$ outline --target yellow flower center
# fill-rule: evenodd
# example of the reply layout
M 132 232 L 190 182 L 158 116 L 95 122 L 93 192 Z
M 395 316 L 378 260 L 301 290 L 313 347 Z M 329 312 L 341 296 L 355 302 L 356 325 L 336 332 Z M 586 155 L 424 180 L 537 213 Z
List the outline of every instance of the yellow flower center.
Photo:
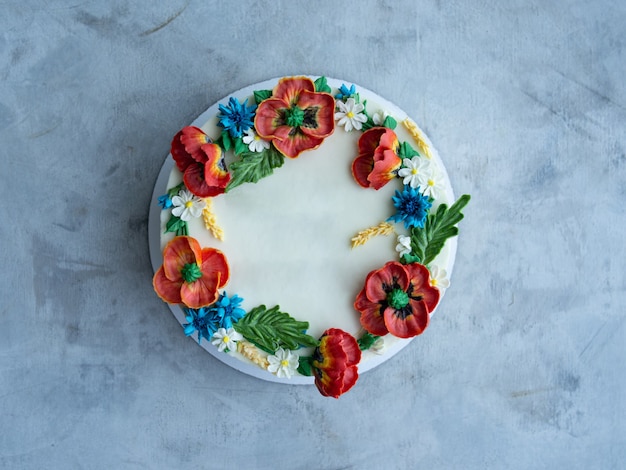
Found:
M 345 115 L 349 118 L 352 119 L 354 117 L 354 113 L 351 111 L 350 111 Z
M 411 171 L 412 174 L 415 175 L 418 173 L 418 169 L 417 168 L 413 168 Z
M 437 286 L 438 282 L 437 283 L 437 279 L 434 279 L 434 278 L 430 280 L 430 283 L 432 287 Z
M 228 343 L 230 340 L 231 339 L 227 336 L 225 336 L 222 338 L 222 342 L 224 343 Z
M 432 186 L 431 187 L 435 185 L 435 184 L 434 180 L 430 179 L 427 182 L 428 186 Z
M 254 137 L 255 142 L 256 141 L 257 141 L 261 140 L 260 136 L 256 135 Z
M 282 367 L 287 367 L 289 365 L 289 361 L 285 359 L 283 359 L 280 364 L 281 364 Z
M 193 201 L 188 201 L 185 203 L 185 207 L 187 208 L 191 208 L 193 205 Z

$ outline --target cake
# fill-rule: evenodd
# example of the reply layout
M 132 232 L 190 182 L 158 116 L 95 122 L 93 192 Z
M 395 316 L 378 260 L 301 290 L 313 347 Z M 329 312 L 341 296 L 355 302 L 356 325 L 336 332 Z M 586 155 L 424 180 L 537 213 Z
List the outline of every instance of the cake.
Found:
M 449 284 L 456 251 L 457 225 L 470 196 L 455 199 L 443 162 L 425 134 L 401 109 L 362 87 L 335 79 L 299 76 L 271 80 L 239 90 L 213 106 L 173 137 L 170 152 L 155 186 L 150 218 L 151 257 L 155 271 L 153 282 L 156 294 L 168 304 L 185 332 L 209 352 L 236 369 L 266 380 L 300 384 L 314 383 L 323 395 L 337 398 L 354 386 L 360 374 L 386 361 L 426 329 Z

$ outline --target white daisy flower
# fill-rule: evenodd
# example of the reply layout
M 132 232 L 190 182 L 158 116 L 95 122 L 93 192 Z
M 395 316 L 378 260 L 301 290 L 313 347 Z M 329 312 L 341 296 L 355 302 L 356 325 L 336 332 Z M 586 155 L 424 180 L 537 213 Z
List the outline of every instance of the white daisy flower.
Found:
M 434 265 L 430 267 L 430 285 L 437 288 L 441 289 L 445 289 L 449 287 L 450 283 L 447 277 L 447 271 L 443 268 Z
M 250 127 L 245 133 L 242 139 L 244 143 L 248 145 L 249 150 L 253 152 L 261 152 L 264 150 L 269 149 L 270 145 L 270 142 L 263 139 Z
M 223 352 L 227 349 L 231 351 L 236 351 L 237 348 L 236 343 L 241 340 L 243 340 L 243 336 L 232 328 L 226 329 L 220 328 L 212 335 L 212 344 L 216 346 L 219 352 Z
M 199 198 L 186 189 L 182 189 L 178 194 L 171 199 L 173 208 L 172 210 L 172 214 L 184 221 L 188 221 L 192 218 L 196 218 L 201 216 L 203 210 L 206 205 L 206 203 L 203 199 Z
M 423 195 L 431 197 L 434 199 L 438 199 L 444 192 L 444 184 L 442 176 L 439 173 L 433 172 L 431 174 L 422 178 L 419 184 Z
M 279 348 L 274 355 L 270 355 L 266 358 L 269 362 L 268 371 L 280 378 L 291 378 L 295 373 L 299 364 L 298 356 L 290 351 L 282 348 Z
M 398 243 L 395 248 L 395 249 L 399 254 L 400 257 L 404 256 L 405 254 L 409 254 L 411 251 L 411 239 L 409 236 L 399 235 L 397 238 Z
M 353 98 L 348 98 L 345 103 L 339 99 L 336 104 L 339 109 L 340 110 L 333 115 L 339 126 L 344 126 L 345 130 L 348 132 L 354 129 L 358 130 L 362 130 L 362 124 L 367 121 L 367 118 L 363 112 L 365 107 L 360 103 L 356 103 Z
M 412 157 L 411 159 L 405 158 L 403 160 L 403 167 L 398 171 L 398 175 L 403 178 L 403 185 L 409 185 L 414 189 L 423 184 L 432 174 L 431 160 L 417 156 Z

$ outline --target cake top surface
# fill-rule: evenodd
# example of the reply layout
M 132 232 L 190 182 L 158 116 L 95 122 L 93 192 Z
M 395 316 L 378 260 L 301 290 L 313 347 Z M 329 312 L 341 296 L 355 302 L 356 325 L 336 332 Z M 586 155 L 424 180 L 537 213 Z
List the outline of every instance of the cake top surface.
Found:
M 315 383 L 323 394 L 337 397 L 353 386 L 360 374 L 388 359 L 424 331 L 450 280 L 456 249 L 456 227 L 469 195 L 456 201 L 443 163 L 427 137 L 401 109 L 364 88 L 323 77 L 289 77 L 263 82 L 238 91 L 213 106 L 173 138 L 172 151 L 156 183 L 150 218 L 151 255 L 155 271 L 155 289 L 190 335 L 215 356 L 239 370 L 264 379 L 292 383 Z

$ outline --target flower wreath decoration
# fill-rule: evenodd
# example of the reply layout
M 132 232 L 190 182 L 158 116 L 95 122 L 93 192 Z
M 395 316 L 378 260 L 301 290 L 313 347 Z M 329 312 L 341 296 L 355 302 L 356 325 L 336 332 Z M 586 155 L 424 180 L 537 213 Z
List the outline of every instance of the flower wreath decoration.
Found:
M 170 153 L 184 180 L 157 199 L 161 208 L 172 212 L 165 228 L 176 235 L 163 249 L 163 265 L 154 273 L 153 284 L 157 295 L 167 303 L 181 304 L 187 321 L 183 326 L 187 336 L 197 333 L 198 342 L 209 341 L 221 352 L 235 351 L 278 377 L 291 378 L 296 372 L 313 378 L 322 395 L 337 398 L 353 387 L 358 378 L 358 366 L 363 350 L 380 348 L 382 337 L 389 334 L 402 338 L 414 337 L 424 332 L 443 290 L 449 286 L 446 270 L 432 264 L 448 238 L 456 236 L 463 209 L 470 200 L 470 195 L 463 195 L 449 207 L 444 202 L 435 207 L 437 198 L 443 189 L 443 181 L 431 157 L 428 145 L 415 124 L 407 118 L 403 123 L 417 144 L 419 151 L 406 142 L 400 142 L 394 130 L 398 124 L 393 116 L 367 113 L 367 101 L 362 101 L 354 85 L 342 85 L 334 95 L 325 77 L 314 80 L 307 77 L 281 78 L 273 90 L 258 90 L 243 102 L 232 96 L 226 105 L 219 105 L 218 121 L 223 129 L 219 138 L 213 141 L 198 127 L 187 126 L 173 137 Z M 213 247 L 203 247 L 188 234 L 187 221 L 200 216 L 212 235 L 221 241 L 223 234 L 211 209 L 211 199 L 246 183 L 255 183 L 283 165 L 285 158 L 296 159 L 304 152 L 319 147 L 337 126 L 347 132 L 361 132 L 352 164 L 352 174 L 356 183 L 364 188 L 377 190 L 394 180 L 402 183 L 391 200 L 396 211 L 378 225 L 359 232 L 352 240 L 352 247 L 358 247 L 374 236 L 395 234 L 395 224 L 402 224 L 407 232 L 397 236 L 397 258 L 366 274 L 362 290 L 355 297 L 354 306 L 365 332 L 359 339 L 337 328 L 328 328 L 319 339 L 307 334 L 308 322 L 299 321 L 276 306 L 271 308 L 261 305 L 246 311 L 241 307 L 242 298 L 237 295 L 228 295 L 224 289 L 230 279 L 230 270 L 225 254 Z M 237 159 L 226 168 L 225 152 L 232 152 Z M 294 352 L 300 348 L 311 348 L 313 354 L 300 356 Z

